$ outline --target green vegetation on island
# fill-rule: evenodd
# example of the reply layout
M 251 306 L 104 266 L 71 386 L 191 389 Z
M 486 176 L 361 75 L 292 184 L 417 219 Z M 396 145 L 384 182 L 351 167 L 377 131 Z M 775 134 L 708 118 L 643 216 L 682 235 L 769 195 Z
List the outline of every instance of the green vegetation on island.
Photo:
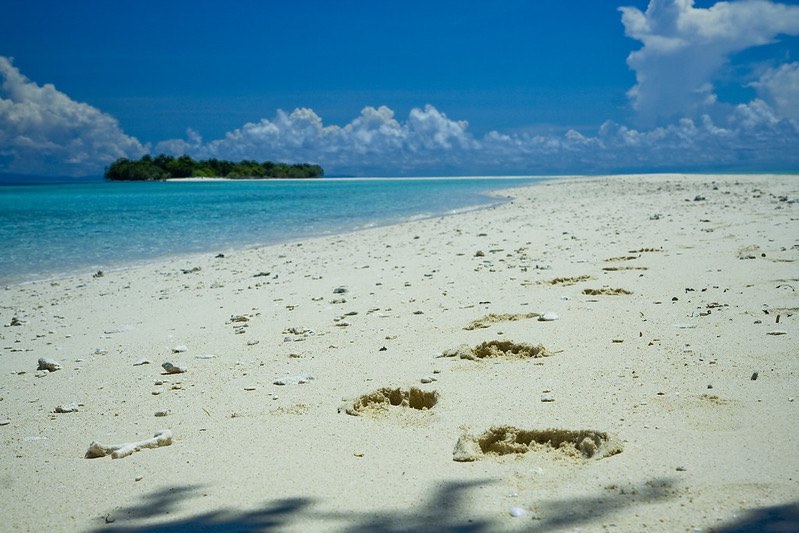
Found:
M 274 179 L 302 179 L 323 177 L 324 172 L 321 166 L 305 163 L 296 164 L 276 163 L 268 161 L 262 163 L 252 160 L 246 160 L 235 162 L 213 159 L 196 161 L 186 155 L 175 157 L 162 154 L 155 157 L 147 155 L 138 160 L 118 159 L 105 169 L 105 178 L 109 180 L 122 181 L 157 181 L 175 178 L 206 177 L 214 177 L 234 179 L 273 178 Z

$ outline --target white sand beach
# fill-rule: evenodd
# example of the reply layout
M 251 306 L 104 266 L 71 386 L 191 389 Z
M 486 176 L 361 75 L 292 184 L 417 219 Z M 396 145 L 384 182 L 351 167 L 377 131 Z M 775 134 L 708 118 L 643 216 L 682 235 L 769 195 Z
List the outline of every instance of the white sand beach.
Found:
M 514 200 L 489 209 L 240 252 L 182 258 L 144 267 L 0 288 L 0 497 L 5 531 L 576 531 L 732 531 L 799 526 L 799 210 L 799 177 L 786 175 L 637 175 L 554 179 L 533 187 L 504 192 Z M 85 456 L 92 442 L 113 446 L 149 439 L 164 429 L 161 440 L 121 458 Z M 37 370 L 41 358 L 60 364 L 56 371 Z M 165 361 L 187 371 L 167 374 Z

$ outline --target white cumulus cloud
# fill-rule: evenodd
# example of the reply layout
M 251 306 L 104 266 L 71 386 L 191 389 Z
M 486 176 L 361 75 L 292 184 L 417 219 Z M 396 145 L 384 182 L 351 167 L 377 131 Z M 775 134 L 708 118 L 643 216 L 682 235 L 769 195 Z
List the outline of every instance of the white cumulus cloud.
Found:
M 189 131 L 185 140 L 173 139 L 159 143 L 155 150 L 174 154 L 187 153 L 198 158 L 248 159 L 296 162 L 315 162 L 344 173 L 406 174 L 411 173 L 447 172 L 448 165 L 457 164 L 457 156 L 480 147 L 479 143 L 467 132 L 468 122 L 451 119 L 431 105 L 412 109 L 406 121 L 396 120 L 393 110 L 385 106 L 364 108 L 360 115 L 344 126 L 328 125 L 311 109 L 299 108 L 290 113 L 279 110 L 274 118 L 246 124 L 228 133 L 222 138 L 205 142 L 193 131 Z
M 390 108 L 365 107 L 360 115 L 344 126 L 328 125 L 312 110 L 301 108 L 289 113 L 279 111 L 274 118 L 246 124 L 218 139 L 205 142 L 195 132 L 189 131 L 187 139 L 165 141 L 156 148 L 174 154 L 187 153 L 197 158 L 246 159 L 319 163 L 330 173 L 364 175 L 446 175 L 578 173 L 615 172 L 653 170 L 682 170 L 790 168 L 799 165 L 799 122 L 782 118 L 765 100 L 757 99 L 745 104 L 738 104 L 724 120 L 715 122 L 706 114 L 693 118 L 683 118 L 667 126 L 645 129 L 638 129 L 608 121 L 595 133 L 570 130 L 563 134 L 509 134 L 493 131 L 481 137 L 472 136 L 466 122 L 451 119 L 433 106 L 413 109 L 405 120 L 398 119 Z
M 752 47 L 772 43 L 780 34 L 799 35 L 799 6 L 791 6 L 764 0 L 742 0 L 734 2 L 719 2 L 708 8 L 695 8 L 693 0 L 651 0 L 645 12 L 633 7 L 621 7 L 622 20 L 627 36 L 643 42 L 643 47 L 628 55 L 627 64 L 635 71 L 637 84 L 627 93 L 644 124 L 653 124 L 659 120 L 673 121 L 685 116 L 699 116 L 717 101 L 714 90 L 715 77 L 733 54 Z
M 141 156 L 146 148 L 136 139 L 124 133 L 115 118 L 87 104 L 74 101 L 50 84 L 39 86 L 21 74 L 8 57 L 0 56 L 0 155 L 0 170 L 7 172 L 76 175 L 95 174 L 102 171 L 102 167 L 120 157 Z
M 780 116 L 799 121 L 799 61 L 794 63 L 784 64 L 778 68 L 769 69 L 760 78 L 758 82 L 751 84 L 757 89 L 759 96 L 773 107 Z

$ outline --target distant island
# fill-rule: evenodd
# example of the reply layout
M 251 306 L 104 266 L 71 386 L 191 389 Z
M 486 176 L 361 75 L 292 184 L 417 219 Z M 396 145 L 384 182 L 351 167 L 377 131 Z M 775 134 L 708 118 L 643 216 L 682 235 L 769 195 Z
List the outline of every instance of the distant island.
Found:
M 325 173 L 321 166 L 304 163 L 297 164 L 275 163 L 269 161 L 261 163 L 253 160 L 244 160 L 236 162 L 214 159 L 195 161 L 189 156 L 185 155 L 176 158 L 162 154 L 155 157 L 147 155 L 138 160 L 130 160 L 126 158 L 120 158 L 106 168 L 104 175 L 106 179 L 116 181 L 160 181 L 168 179 L 199 177 L 209 177 L 235 179 L 297 179 L 320 178 Z

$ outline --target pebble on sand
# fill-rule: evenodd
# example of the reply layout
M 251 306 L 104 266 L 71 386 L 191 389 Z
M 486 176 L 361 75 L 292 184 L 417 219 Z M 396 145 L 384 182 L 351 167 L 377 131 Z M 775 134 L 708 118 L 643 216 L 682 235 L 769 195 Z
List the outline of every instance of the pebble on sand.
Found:
M 45 358 L 40 358 L 38 361 L 38 366 L 37 370 L 46 370 L 52 372 L 59 370 L 62 368 L 61 364 L 51 359 Z
M 70 403 L 56 406 L 54 410 L 55 413 L 70 413 L 79 411 L 79 406 L 75 401 Z
M 554 321 L 559 319 L 559 317 L 556 313 L 552 311 L 548 311 L 539 316 L 538 320 L 541 321 Z
M 307 374 L 303 374 L 299 375 L 293 376 L 288 376 L 274 381 L 273 384 L 283 386 L 288 385 L 305 384 L 309 382 L 314 379 L 311 375 Z
M 166 362 L 162 364 L 162 367 L 167 374 L 185 373 L 188 369 L 184 367 L 174 365 L 170 362 Z

